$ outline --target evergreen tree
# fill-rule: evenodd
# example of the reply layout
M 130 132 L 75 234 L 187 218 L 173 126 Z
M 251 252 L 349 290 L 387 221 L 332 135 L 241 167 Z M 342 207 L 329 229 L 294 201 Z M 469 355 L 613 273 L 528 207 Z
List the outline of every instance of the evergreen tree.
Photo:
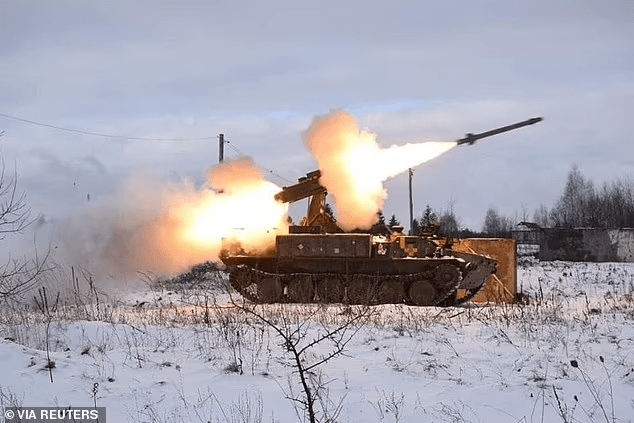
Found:
M 428 227 L 432 226 L 437 222 L 438 218 L 437 214 L 432 209 L 429 204 L 426 207 L 422 217 L 420 219 L 420 226 L 424 227 Z
M 399 226 L 400 224 L 399 220 L 396 217 L 393 213 L 389 221 L 388 225 L 391 227 L 395 226 Z
M 382 211 L 380 209 L 377 213 L 378 219 L 378 224 L 383 225 L 385 225 L 385 217 Z

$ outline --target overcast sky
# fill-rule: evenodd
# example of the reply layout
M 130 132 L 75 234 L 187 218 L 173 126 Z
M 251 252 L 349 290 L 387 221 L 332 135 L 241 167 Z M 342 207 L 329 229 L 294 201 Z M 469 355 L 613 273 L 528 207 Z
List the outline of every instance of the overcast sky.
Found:
M 9 171 L 17 167 L 20 185 L 34 210 L 54 220 L 69 216 L 87 205 L 108 195 L 128 176 L 142 169 L 172 180 L 187 177 L 202 181 L 206 170 L 218 161 L 216 136 L 223 132 L 233 145 L 225 151 L 228 159 L 246 153 L 268 172 L 271 181 L 284 186 L 317 167 L 302 143 L 302 135 L 314 117 L 340 108 L 356 116 L 361 126 L 377 134 L 382 146 L 429 140 L 449 140 L 541 115 L 544 122 L 455 150 L 414 170 L 414 211 L 419 216 L 427 203 L 440 210 L 452 204 L 463 225 L 480 231 L 486 209 L 493 206 L 506 215 L 526 209 L 531 214 L 542 203 L 550 207 L 559 197 L 572 163 L 597 184 L 634 173 L 634 1 L 611 1 L 340 1 L 116 1 L 95 2 L 0 0 L 0 113 L 56 126 L 125 137 L 211 139 L 183 141 L 145 141 L 91 136 L 61 131 L 0 117 L 0 153 Z M 408 221 L 406 173 L 389 181 L 385 215 Z

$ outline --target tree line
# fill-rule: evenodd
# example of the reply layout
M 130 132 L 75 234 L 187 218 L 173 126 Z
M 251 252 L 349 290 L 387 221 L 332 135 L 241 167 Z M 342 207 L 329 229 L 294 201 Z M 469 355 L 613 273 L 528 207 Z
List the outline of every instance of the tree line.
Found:
M 569 172 L 563 194 L 551 209 L 542 206 L 535 212 L 534 221 L 542 227 L 586 227 L 610 229 L 629 228 L 634 227 L 634 180 L 631 176 L 619 178 L 605 183 L 599 188 L 595 188 L 594 183 L 583 175 L 575 164 Z
M 560 198 L 550 208 L 543 204 L 531 216 L 525 209 L 510 216 L 502 214 L 494 207 L 490 207 L 485 213 L 481 231 L 476 231 L 462 227 L 459 218 L 455 215 L 452 204 L 447 210 L 436 211 L 428 204 L 420 216 L 413 221 L 413 233 L 417 233 L 419 229 L 432 226 L 438 222 L 442 223 L 440 235 L 458 237 L 508 237 L 519 223 L 528 222 L 536 224 L 544 228 L 548 227 L 575 228 L 583 227 L 607 229 L 634 228 L 634 180 L 631 175 L 608 181 L 599 187 L 581 173 L 577 165 L 573 165 L 567 176 L 567 180 Z M 397 217 L 393 215 L 388 225 L 399 224 Z

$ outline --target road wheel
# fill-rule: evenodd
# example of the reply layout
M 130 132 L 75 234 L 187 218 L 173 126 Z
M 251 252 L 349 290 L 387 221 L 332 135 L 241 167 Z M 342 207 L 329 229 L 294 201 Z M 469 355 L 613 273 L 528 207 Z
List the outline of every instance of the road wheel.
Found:
M 432 284 L 428 281 L 424 280 L 417 280 L 412 283 L 408 291 L 409 297 L 413 304 L 420 306 L 427 306 L 435 304 L 436 294 L 436 290 Z
M 378 302 L 382 304 L 398 304 L 402 303 L 405 296 L 404 288 L 402 282 L 397 278 L 392 277 L 381 281 L 379 285 L 378 292 Z
M 370 304 L 376 292 L 376 283 L 366 276 L 362 275 L 354 275 L 351 282 L 347 288 L 347 295 L 349 304 L 361 304 L 365 305 Z
M 242 267 L 238 267 L 230 273 L 230 282 L 233 288 L 240 292 L 245 288 L 250 285 L 252 281 L 251 274 L 250 270 Z
M 265 303 L 273 303 L 278 301 L 282 297 L 283 291 L 283 285 L 278 277 L 267 277 L 258 282 L 257 287 L 257 293 L 259 301 Z
M 311 303 L 314 297 L 315 291 L 312 279 L 309 275 L 305 276 L 300 276 L 294 277 L 288 282 L 287 287 L 287 293 L 290 298 L 292 302 L 301 303 Z
M 448 264 L 442 264 L 437 268 L 436 275 L 436 281 L 440 282 L 441 286 L 448 286 L 457 284 L 460 278 L 461 274 L 460 270 L 456 267 L 452 265 Z
M 343 301 L 345 292 L 344 286 L 340 279 L 333 275 L 326 275 L 319 279 L 316 284 L 317 295 L 322 303 L 339 303 Z

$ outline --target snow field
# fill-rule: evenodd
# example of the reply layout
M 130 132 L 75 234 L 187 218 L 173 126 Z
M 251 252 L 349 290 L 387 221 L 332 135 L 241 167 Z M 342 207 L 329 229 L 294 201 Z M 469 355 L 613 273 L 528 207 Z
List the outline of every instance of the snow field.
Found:
M 360 422 L 628 422 L 634 420 L 634 264 L 617 263 L 524 262 L 518 271 L 518 284 L 530 303 L 523 305 L 471 305 L 453 308 L 424 308 L 389 305 L 372 307 L 360 322 L 348 328 L 346 350 L 308 373 L 310 379 L 323 388 L 317 408 L 319 421 Z M 47 321 L 34 307 L 2 305 L 0 325 L 0 406 L 106 406 L 109 422 L 276 422 L 305 421 L 301 404 L 288 398 L 302 399 L 302 391 L 292 357 L 275 329 L 232 305 L 230 295 L 215 286 L 165 286 L 130 296 L 123 302 L 101 300 L 98 307 L 86 297 L 65 299 L 55 313 L 48 330 L 49 352 L 54 363 L 52 384 L 46 359 Z M 310 347 L 309 343 L 367 310 L 336 305 L 327 306 L 272 305 L 255 307 L 255 311 L 277 326 L 303 335 L 297 346 L 309 345 L 303 358 L 308 365 L 330 354 L 337 345 L 329 338 Z

